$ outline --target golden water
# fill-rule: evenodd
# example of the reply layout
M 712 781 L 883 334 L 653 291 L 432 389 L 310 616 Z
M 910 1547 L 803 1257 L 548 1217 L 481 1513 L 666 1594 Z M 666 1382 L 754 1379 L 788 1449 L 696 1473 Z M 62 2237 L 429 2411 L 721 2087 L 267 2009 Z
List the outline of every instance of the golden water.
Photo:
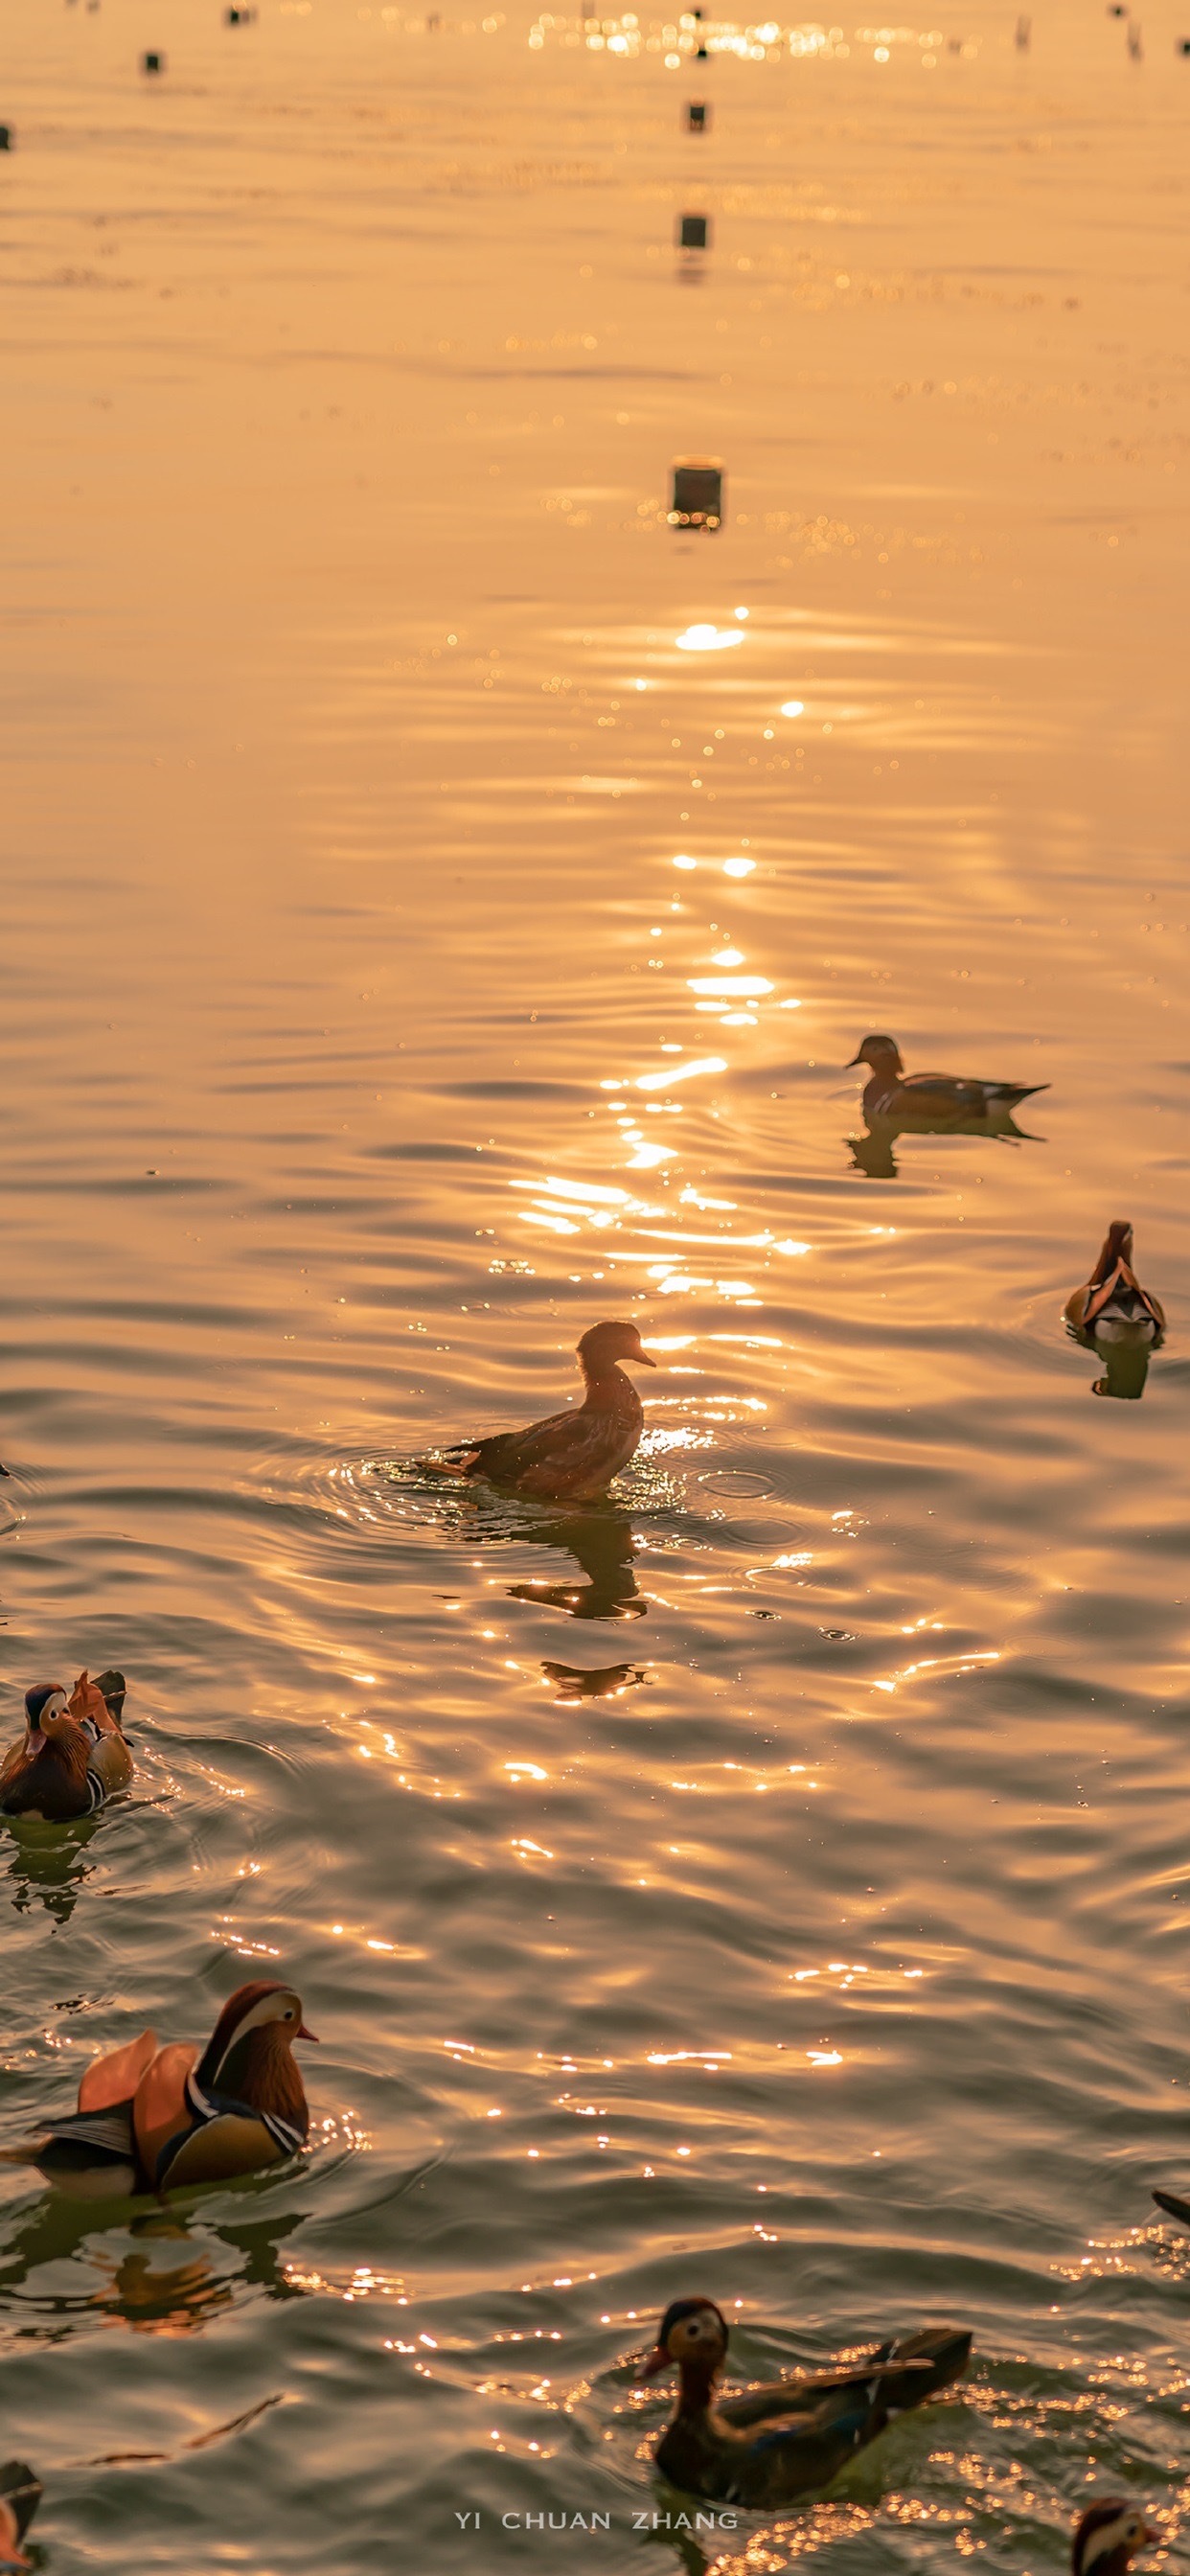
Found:
M 1135 2485 L 1176 2542 L 1185 2507 L 1188 2240 L 1154 2217 L 1150 2186 L 1187 2184 L 1186 954 L 1178 632 L 1185 591 L 1184 66 L 1166 5 L 1130 61 L 1122 22 L 1061 0 L 1022 53 L 990 6 L 693 65 L 573 42 L 580 24 L 291 4 L 231 31 L 208 0 L 30 0 L 6 31 L 0 200 L 6 422 L 3 1559 L 6 1732 L 30 1680 L 123 1663 L 140 1764 L 135 1800 L 84 1834 L 8 1837 L 2 2136 L 69 2104 L 81 2062 L 143 2023 L 198 2038 L 235 1982 L 277 1963 L 306 2001 L 315 2153 L 272 2181 L 147 2217 L 74 2213 L 10 2173 L 0 2234 L 0 2447 L 36 2461 L 49 2570 L 631 2569 L 664 2397 L 632 2398 L 627 2367 L 670 2295 L 710 2291 L 752 2376 L 941 2316 L 975 2328 L 978 2356 L 962 2394 L 869 2452 L 829 2505 L 655 2551 L 729 2571 L 1061 2567 L 1071 2513 L 1105 2479 Z M 565 1399 L 579 1332 L 615 1312 L 637 1316 L 658 1360 L 641 1456 L 608 1506 L 569 1513 L 443 1490 L 411 1463 L 433 1443 L 531 1418 Z M 1051 1085 L 1020 1113 L 1028 1141 L 920 1137 L 868 1151 L 849 1057 L 873 1027 L 922 1065 Z M 1172 1324 L 1140 1402 L 1100 1401 L 1059 1309 L 1119 1214 Z M 717 536 L 667 526 L 669 463 L 685 452 L 723 457 L 728 518 Z M 681 210 L 713 215 L 706 259 L 673 250 Z M 705 138 L 680 126 L 696 88 L 714 105 Z

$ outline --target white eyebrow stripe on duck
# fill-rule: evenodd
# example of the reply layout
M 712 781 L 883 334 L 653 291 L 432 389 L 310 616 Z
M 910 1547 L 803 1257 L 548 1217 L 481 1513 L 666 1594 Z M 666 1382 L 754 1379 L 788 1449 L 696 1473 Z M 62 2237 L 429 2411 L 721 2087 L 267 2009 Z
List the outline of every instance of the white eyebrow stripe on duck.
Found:
M 1109 2555 L 1126 2539 L 1133 2515 L 1129 2510 L 1116 2516 L 1112 2522 L 1103 2525 L 1089 2535 L 1087 2544 L 1080 2555 L 1080 2576 L 1088 2576 L 1088 2571 L 1105 2555 Z

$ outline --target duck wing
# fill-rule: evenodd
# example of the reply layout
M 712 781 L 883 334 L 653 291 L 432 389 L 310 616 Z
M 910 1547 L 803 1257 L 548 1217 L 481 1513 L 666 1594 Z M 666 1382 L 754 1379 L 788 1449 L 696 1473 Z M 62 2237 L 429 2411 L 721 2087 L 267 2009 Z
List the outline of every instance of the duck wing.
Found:
M 0 2151 L 0 2163 L 35 2166 L 49 2180 L 67 2190 L 87 2190 L 89 2179 L 92 2190 L 126 2195 L 143 2186 L 133 2134 L 131 2101 L 107 2110 L 62 2116 L 41 2132 Z
M 1092 1335 L 1103 1320 L 1110 1319 L 1126 1326 L 1140 1327 L 1150 1323 L 1158 1333 L 1163 1332 L 1165 1320 L 1163 1308 L 1142 1287 L 1128 1264 L 1121 1260 L 1104 1280 L 1091 1283 L 1082 1294 L 1084 1299 L 1081 1321 L 1082 1329 Z
M 460 1444 L 442 1454 L 461 1463 L 461 1472 L 468 1477 L 485 1476 L 496 1482 L 519 1482 L 524 1471 L 547 1463 L 555 1456 L 561 1435 L 572 1432 L 579 1416 L 573 1407 L 517 1431 L 495 1435 Z
M 914 1118 L 935 1119 L 946 1123 L 985 1118 L 1011 1111 L 1019 1102 L 1050 1085 L 1028 1086 L 927 1072 L 904 1077 L 889 1096 L 889 1108 L 899 1115 L 909 1112 Z
M 825 2386 L 804 2382 L 806 2405 L 800 2405 L 798 2383 L 784 2383 L 785 2409 L 766 2416 L 750 2440 L 725 2448 L 720 2460 L 726 2483 L 716 2490 L 728 2501 L 770 2506 L 828 2486 L 853 2455 L 877 2437 L 897 2414 L 941 2392 L 960 2376 L 970 2354 L 971 2334 L 933 2328 L 880 2348 L 869 2363 Z M 750 2393 L 773 2401 L 781 2395 L 780 2388 Z
M 94 2060 L 84 2073 L 79 2084 L 77 2105 L 79 2114 L 88 2115 L 110 2108 L 127 2106 L 134 2098 L 142 2079 L 158 2054 L 158 2040 L 150 2028 L 123 2048 Z
M 893 2359 L 894 2347 L 890 2342 L 846 2370 L 826 2371 L 761 2385 L 720 2403 L 715 2411 L 722 2420 L 739 2427 L 764 2423 L 766 2419 L 817 2406 L 830 2397 L 842 2397 L 853 2391 L 886 2383 L 901 2382 L 908 2389 L 932 2367 L 925 2355 Z M 914 2396 L 906 2394 L 901 2402 L 914 2403 Z

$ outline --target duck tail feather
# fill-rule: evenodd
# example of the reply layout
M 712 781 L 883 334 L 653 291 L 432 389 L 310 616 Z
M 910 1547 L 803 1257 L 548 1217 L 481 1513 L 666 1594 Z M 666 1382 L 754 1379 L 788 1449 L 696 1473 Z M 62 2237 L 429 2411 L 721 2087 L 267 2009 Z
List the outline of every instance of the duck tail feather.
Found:
M 1156 2204 L 1165 2212 L 1190 2228 L 1190 2201 L 1162 2190 L 1153 2190 L 1152 2197 Z

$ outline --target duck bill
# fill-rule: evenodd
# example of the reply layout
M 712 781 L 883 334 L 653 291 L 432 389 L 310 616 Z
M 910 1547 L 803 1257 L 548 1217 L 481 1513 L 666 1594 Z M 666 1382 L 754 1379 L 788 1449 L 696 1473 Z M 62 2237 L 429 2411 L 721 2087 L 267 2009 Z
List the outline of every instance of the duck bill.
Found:
M 308 2028 L 303 2021 L 299 2026 L 295 2037 L 318 2044 L 318 2035 Z
M 639 2385 L 648 2383 L 671 2367 L 671 2356 L 663 2345 L 659 2345 L 641 2360 L 634 2375 L 634 2384 Z
M 638 1364 L 646 1365 L 656 1369 L 657 1363 L 642 1347 L 635 1356 Z
M 857 1055 L 848 1061 L 847 1069 L 851 1069 L 858 1066 L 867 1060 L 861 1054 L 857 1053 Z

